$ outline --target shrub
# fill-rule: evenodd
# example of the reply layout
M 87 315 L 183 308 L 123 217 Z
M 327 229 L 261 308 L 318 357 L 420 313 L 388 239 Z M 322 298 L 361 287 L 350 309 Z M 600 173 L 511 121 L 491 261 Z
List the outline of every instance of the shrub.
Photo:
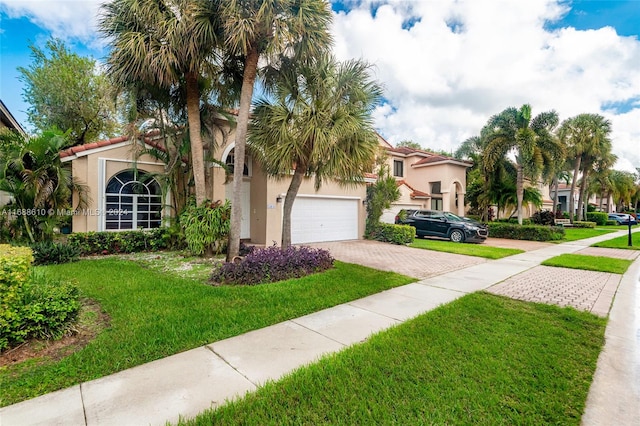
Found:
M 214 283 L 240 285 L 253 285 L 262 283 L 273 282 L 294 278 L 299 278 L 317 272 L 323 271 L 333 267 L 333 259 L 328 251 L 321 249 L 315 249 L 308 247 L 290 247 L 285 249 L 275 246 L 262 249 L 255 249 L 239 262 L 232 262 L 224 263 L 212 273 L 210 281 Z
M 371 228 L 365 237 L 368 239 L 401 245 L 413 242 L 416 232 L 415 228 L 409 225 L 399 225 L 380 223 Z
M 538 211 L 533 214 L 531 218 L 532 223 L 538 225 L 554 225 L 555 221 L 555 215 L 553 212 L 546 210 L 541 210 L 543 211 Z
M 77 260 L 80 254 L 80 250 L 77 246 L 65 243 L 59 243 L 51 241 L 43 241 L 32 245 L 31 247 L 33 251 L 34 263 L 36 265 L 59 264 L 71 262 Z
M 186 208 L 180 217 L 180 222 L 183 228 L 188 250 L 197 255 L 219 253 L 225 248 L 224 243 L 230 229 L 231 204 L 228 200 L 223 204 L 206 202 L 199 206 L 191 205 Z
M 574 221 L 573 226 L 575 228 L 594 228 L 596 227 L 596 223 L 595 222 L 583 221 Z
M 601 226 L 605 225 L 608 219 L 608 214 L 603 212 L 588 212 L 587 215 L 587 221 L 596 223 L 596 225 Z
M 607 220 L 606 224 L 604 225 L 609 226 L 613 226 L 617 225 L 617 222 L 614 220 Z
M 560 240 L 564 238 L 565 232 L 564 228 L 560 227 L 552 226 L 526 225 L 517 225 L 501 223 L 489 223 L 489 235 L 496 238 L 503 238 L 520 240 L 545 241 Z
M 32 250 L 27 247 L 16 247 L 4 244 L 0 244 L 0 295 L 11 290 L 12 287 L 24 285 L 28 277 L 31 263 L 33 262 L 33 257 Z
M 71 321 L 75 318 L 79 309 L 78 290 L 73 286 L 52 279 L 43 274 L 31 272 L 31 265 L 33 258 L 31 249 L 27 247 L 12 247 L 0 244 L 0 350 L 23 341 L 32 337 L 51 337 L 56 338 L 62 335 Z
M 82 255 L 127 253 L 145 251 L 154 251 L 168 248 L 171 241 L 172 236 L 170 228 L 157 228 L 152 230 L 136 231 L 72 233 L 68 237 L 68 242 L 79 250 Z

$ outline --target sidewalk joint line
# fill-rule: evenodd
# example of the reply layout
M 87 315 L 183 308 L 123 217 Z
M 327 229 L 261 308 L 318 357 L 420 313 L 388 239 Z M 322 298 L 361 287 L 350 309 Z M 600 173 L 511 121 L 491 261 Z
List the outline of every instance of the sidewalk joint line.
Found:
M 257 388 L 259 388 L 259 385 L 251 380 L 249 377 L 244 374 L 230 363 L 220 354 L 215 351 L 211 346 L 212 344 L 208 345 L 203 346 L 220 359 L 236 372 L 243 377 Z
M 79 385 L 79 388 L 82 406 L 84 421 L 85 426 L 89 425 L 88 424 L 87 416 L 86 407 L 84 400 L 83 391 L 83 383 L 82 381 Z

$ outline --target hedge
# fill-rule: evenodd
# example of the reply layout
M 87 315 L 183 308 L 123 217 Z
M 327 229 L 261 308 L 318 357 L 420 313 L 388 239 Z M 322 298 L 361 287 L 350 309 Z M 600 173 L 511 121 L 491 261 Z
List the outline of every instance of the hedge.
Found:
M 402 245 L 412 243 L 416 235 L 416 231 L 414 227 L 409 225 L 398 225 L 392 224 L 380 223 L 373 226 L 371 230 L 364 237 L 368 239 Z
M 608 214 L 603 212 L 588 212 L 587 215 L 587 221 L 591 222 L 595 222 L 597 226 L 604 226 L 608 220 Z
M 67 240 L 69 244 L 78 248 L 82 255 L 99 254 L 111 254 L 161 250 L 168 248 L 171 244 L 170 228 L 158 228 L 153 230 L 137 231 L 107 232 L 97 232 L 75 233 L 70 234 Z
M 488 224 L 489 230 L 489 236 L 497 238 L 503 238 L 520 240 L 541 241 L 563 240 L 565 233 L 564 227 L 550 226 L 526 225 L 517 225 L 505 223 L 497 223 L 493 222 Z
M 573 226 L 575 228 L 595 228 L 596 226 L 596 222 L 586 221 L 574 221 Z

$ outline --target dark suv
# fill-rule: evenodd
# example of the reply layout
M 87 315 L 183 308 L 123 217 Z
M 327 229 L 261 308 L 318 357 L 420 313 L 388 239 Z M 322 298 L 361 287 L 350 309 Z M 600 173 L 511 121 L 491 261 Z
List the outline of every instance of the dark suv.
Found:
M 395 219 L 395 224 L 403 224 L 410 225 L 416 228 L 416 236 L 423 237 L 429 236 L 447 238 L 454 242 L 483 242 L 488 236 L 488 230 L 487 226 L 474 220 L 458 216 L 452 213 L 432 210 L 401 210 Z

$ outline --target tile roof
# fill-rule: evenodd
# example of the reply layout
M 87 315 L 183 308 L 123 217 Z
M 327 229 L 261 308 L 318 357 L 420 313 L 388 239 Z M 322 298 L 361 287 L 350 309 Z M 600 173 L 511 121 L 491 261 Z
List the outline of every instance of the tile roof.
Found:
M 388 148 L 387 150 L 391 152 L 396 153 L 407 156 L 412 155 L 418 156 L 423 158 L 415 163 L 412 164 L 412 166 L 451 161 L 470 166 L 474 164 L 467 160 L 461 160 L 456 158 L 433 153 L 427 151 L 421 150 L 405 147 L 398 147 L 396 148 Z
M 411 198 L 426 197 L 430 197 L 430 194 L 427 193 L 419 190 L 417 190 L 414 188 L 404 180 L 400 180 L 396 182 L 397 186 L 405 185 L 406 186 L 412 191 L 410 195 Z
M 118 144 L 128 141 L 131 138 L 128 136 L 121 136 L 117 137 L 95 142 L 74 146 L 61 151 L 60 152 L 60 159 L 73 156 L 83 152 Z M 161 150 L 165 148 L 153 137 L 159 135 L 159 131 L 155 131 L 148 132 L 144 137 L 145 144 L 152 146 Z

